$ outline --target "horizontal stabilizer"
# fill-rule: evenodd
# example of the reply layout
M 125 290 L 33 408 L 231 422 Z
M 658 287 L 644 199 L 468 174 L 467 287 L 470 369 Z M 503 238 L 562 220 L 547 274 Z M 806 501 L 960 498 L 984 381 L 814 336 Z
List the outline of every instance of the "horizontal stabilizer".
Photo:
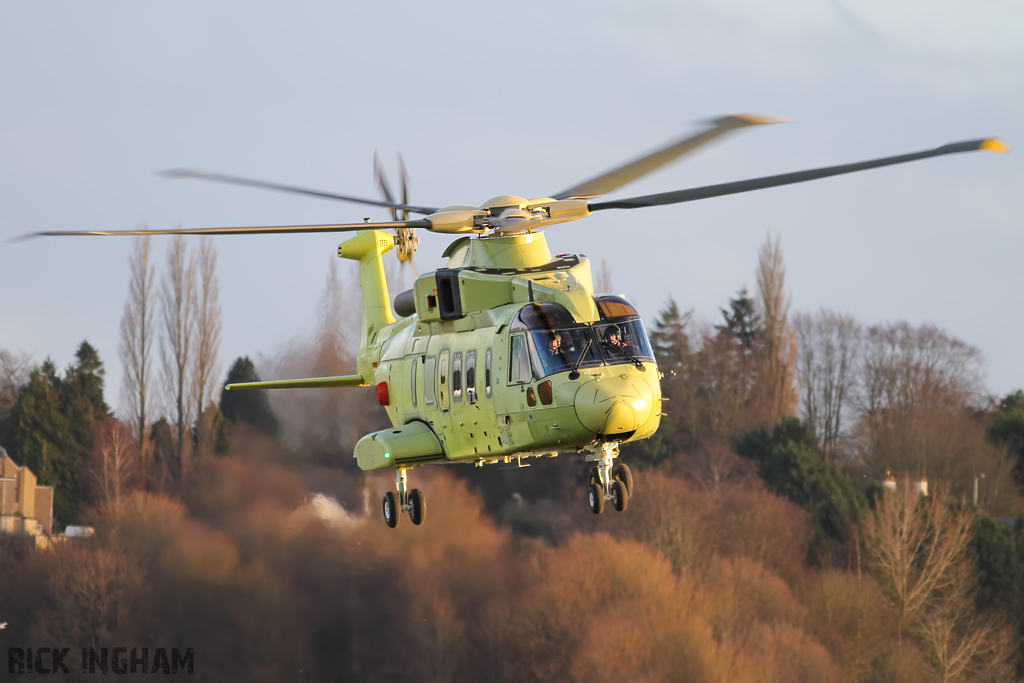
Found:
M 360 375 L 342 376 L 318 378 L 240 383 L 225 385 L 225 390 L 248 390 L 281 389 L 326 388 L 351 387 L 362 387 L 369 386 Z

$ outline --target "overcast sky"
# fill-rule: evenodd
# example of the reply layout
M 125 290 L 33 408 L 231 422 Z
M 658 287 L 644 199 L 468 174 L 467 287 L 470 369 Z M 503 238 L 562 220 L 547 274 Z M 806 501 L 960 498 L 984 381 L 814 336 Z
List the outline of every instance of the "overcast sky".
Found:
M 184 165 L 375 198 L 371 162 L 376 149 L 393 168 L 400 151 L 410 171 L 413 204 L 477 204 L 496 195 L 546 196 L 699 127 L 699 121 L 722 114 L 751 112 L 791 119 L 791 123 L 748 129 L 616 193 L 632 196 L 930 149 L 945 143 L 994 136 L 1024 148 L 1024 5 L 1018 1 L 778 0 L 523 2 L 248 2 L 57 2 L 0 4 L 0 240 L 36 230 L 153 228 L 343 222 L 388 215 L 370 208 L 194 181 L 165 181 L 152 172 Z M 615 289 L 631 298 L 650 322 L 669 296 L 709 321 L 742 285 L 753 289 L 757 248 L 769 232 L 781 236 L 794 312 L 827 306 L 870 323 L 899 320 L 933 323 L 983 350 L 989 389 L 998 395 L 1024 385 L 1024 150 L 1006 155 L 963 154 L 777 189 L 648 210 L 606 212 L 547 232 L 553 253 L 578 252 L 612 267 Z M 118 328 L 127 289 L 129 238 L 47 238 L 0 246 L 0 347 L 67 365 L 82 338 L 96 345 L 108 367 L 108 400 L 116 405 L 121 374 L 117 353 Z M 217 237 L 223 318 L 222 361 L 270 354 L 315 324 L 315 306 L 341 235 Z M 437 267 L 448 238 L 425 235 L 417 259 L 421 269 Z M 153 244 L 161 267 L 170 238 L 156 238 Z

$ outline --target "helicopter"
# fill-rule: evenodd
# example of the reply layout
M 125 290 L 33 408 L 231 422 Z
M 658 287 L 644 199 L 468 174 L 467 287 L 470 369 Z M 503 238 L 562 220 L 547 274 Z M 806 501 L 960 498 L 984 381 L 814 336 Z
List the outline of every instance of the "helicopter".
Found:
M 597 211 L 661 206 L 786 185 L 939 156 L 981 150 L 1004 153 L 1010 149 L 997 137 L 954 143 L 930 150 L 849 164 L 623 199 L 594 201 L 711 142 L 743 128 L 783 121 L 756 115 L 730 115 L 710 121 L 700 131 L 546 198 L 501 195 L 481 204 L 433 207 L 410 204 L 403 163 L 401 200 L 397 202 L 375 160 L 375 176 L 385 199 L 375 200 L 228 175 L 185 170 L 164 172 L 174 178 L 193 178 L 356 203 L 390 209 L 392 221 L 336 224 L 158 230 L 41 232 L 26 236 L 195 234 L 199 235 L 356 232 L 338 247 L 338 257 L 358 262 L 363 313 L 355 375 L 228 384 L 227 391 L 375 386 L 376 401 L 386 411 L 392 427 L 360 437 L 352 454 L 361 470 L 395 469 L 395 491 L 388 491 L 381 502 L 384 522 L 395 529 L 405 513 L 416 526 L 426 519 L 425 493 L 408 487 L 408 471 L 430 463 L 472 463 L 479 466 L 576 452 L 592 463 L 587 490 L 590 511 L 600 515 L 608 502 L 621 513 L 635 493 L 629 465 L 616 462 L 621 444 L 653 436 L 663 415 L 662 376 L 637 309 L 622 297 L 594 291 L 591 263 L 584 255 L 551 253 L 542 229 L 587 217 Z M 411 262 L 418 244 L 417 229 L 456 236 L 443 253 L 447 266 L 417 276 L 412 288 L 390 299 L 382 257 L 394 248 L 401 263 Z

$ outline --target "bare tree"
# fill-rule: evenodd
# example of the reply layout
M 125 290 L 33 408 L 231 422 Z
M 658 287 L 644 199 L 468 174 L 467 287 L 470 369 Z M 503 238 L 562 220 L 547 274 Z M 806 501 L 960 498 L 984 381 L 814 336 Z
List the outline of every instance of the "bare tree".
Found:
M 760 248 L 757 275 L 759 312 L 762 320 L 763 330 L 760 340 L 765 385 L 770 399 L 770 406 L 774 420 L 794 413 L 798 400 L 795 381 L 798 341 L 795 331 L 789 323 L 790 296 L 785 293 L 785 266 L 779 239 L 769 236 Z
M 128 495 L 137 477 L 139 456 L 131 431 L 115 418 L 108 418 L 97 426 L 92 472 L 102 501 L 115 510 L 119 509 L 123 498 Z
M 18 399 L 23 386 L 28 383 L 31 370 L 29 356 L 22 354 L 16 354 L 0 348 L 0 423 L 5 422 Z
M 173 239 L 167 262 L 167 268 L 162 285 L 161 298 L 164 335 L 161 339 L 161 354 L 165 395 L 175 429 L 177 466 L 182 474 L 187 471 L 189 451 L 186 437 L 190 419 L 190 396 L 191 384 L 189 374 L 192 363 L 195 322 L 193 316 L 195 308 L 193 301 L 195 295 L 196 265 L 194 256 L 187 259 L 185 238 L 178 234 Z
M 355 345 L 358 341 L 361 321 L 358 296 L 349 293 L 358 291 L 358 281 L 354 279 L 345 284 L 338 268 L 339 259 L 331 258 L 324 289 L 317 307 L 318 321 L 314 339 L 295 339 L 260 372 L 263 377 L 304 377 L 345 375 L 355 372 Z M 375 422 L 371 411 L 376 412 L 377 407 L 372 398 L 368 400 L 364 389 L 310 389 L 293 391 L 286 396 L 279 392 L 270 392 L 268 397 L 275 414 L 280 418 L 283 438 L 293 444 L 303 442 L 317 449 L 324 447 L 348 449 Z
M 196 418 L 197 443 L 202 444 L 207 436 L 206 409 L 212 399 L 220 369 L 218 358 L 221 328 L 221 309 L 218 302 L 219 294 L 219 285 L 216 273 L 217 254 L 209 237 L 205 237 L 201 240 L 198 261 L 198 285 L 195 300 L 194 318 L 195 322 L 195 350 L 192 371 L 193 388 L 192 393 L 193 406 L 191 412 Z
M 860 324 L 850 316 L 823 309 L 815 314 L 796 314 L 794 321 L 799 337 L 798 368 L 797 375 L 799 381 L 801 406 L 804 418 L 812 425 L 820 441 L 825 460 L 834 461 L 839 453 L 840 443 L 853 394 L 861 330 Z
M 725 485 L 732 485 L 756 478 L 756 470 L 752 462 L 735 454 L 726 444 L 718 441 L 709 441 L 702 444 L 695 452 L 678 462 L 677 466 L 688 480 L 700 489 L 718 494 Z
M 613 292 L 612 271 L 606 260 L 602 258 L 600 267 L 598 271 L 597 276 L 594 280 L 594 288 L 596 293 L 609 293 Z
M 981 370 L 982 357 L 978 349 L 929 324 L 914 328 L 903 320 L 896 323 L 869 327 L 865 338 L 863 374 L 863 409 L 865 413 L 878 416 L 895 412 L 906 412 L 929 405 L 952 403 L 961 406 L 977 399 L 982 391 Z
M 916 629 L 918 643 L 922 653 L 935 669 L 942 683 L 964 679 L 975 681 L 1012 681 L 1015 652 L 1013 632 L 1000 618 L 990 614 L 980 614 L 975 610 L 973 569 L 968 558 L 964 556 L 955 569 L 960 575 L 941 599 L 933 602 L 920 619 Z
M 151 262 L 150 236 L 136 237 L 129 263 L 130 272 L 128 297 L 126 301 L 120 325 L 121 337 L 119 353 L 123 368 L 122 400 L 141 459 L 145 464 L 148 455 L 146 429 L 151 417 L 152 405 L 150 398 L 152 380 L 151 365 L 151 354 L 155 338 L 154 315 L 156 306 L 154 289 L 155 267 Z
M 861 458 L 877 473 L 890 469 L 949 482 L 958 491 L 973 477 L 1003 470 L 1002 457 L 984 437 L 984 430 L 973 411 L 981 395 L 981 356 L 978 350 L 931 325 L 914 327 L 904 322 L 869 327 L 864 337 L 860 386 L 857 401 L 860 418 L 857 428 Z
M 876 510 L 866 518 L 864 535 L 876 576 L 897 610 L 900 642 L 910 627 L 916 627 L 929 608 L 946 596 L 963 589 L 961 585 L 964 580 L 961 564 L 967 557 L 968 545 L 973 535 L 974 513 L 967 505 L 954 508 L 946 504 L 948 488 L 940 487 L 929 497 L 919 496 L 909 477 L 904 477 L 895 490 L 889 490 L 876 501 Z

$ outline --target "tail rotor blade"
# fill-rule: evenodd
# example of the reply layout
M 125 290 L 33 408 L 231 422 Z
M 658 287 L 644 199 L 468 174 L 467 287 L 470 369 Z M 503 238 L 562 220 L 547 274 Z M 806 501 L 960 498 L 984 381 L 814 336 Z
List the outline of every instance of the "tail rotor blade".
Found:
M 378 186 L 388 203 L 392 204 L 391 208 L 392 220 L 396 221 L 399 220 L 398 211 L 394 206 L 394 199 L 382 167 L 380 164 L 377 152 L 375 150 L 374 157 L 374 172 L 375 180 Z
M 409 194 L 408 189 L 409 185 L 408 178 L 408 174 L 401 154 L 399 154 L 399 164 L 402 189 L 402 204 L 408 204 L 408 198 Z M 408 220 L 408 212 L 403 212 L 402 220 Z

